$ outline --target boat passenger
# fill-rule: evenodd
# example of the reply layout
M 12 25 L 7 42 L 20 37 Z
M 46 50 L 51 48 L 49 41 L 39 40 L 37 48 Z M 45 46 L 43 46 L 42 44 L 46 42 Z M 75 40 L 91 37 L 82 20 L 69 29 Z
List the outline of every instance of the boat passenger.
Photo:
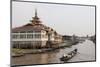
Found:
M 77 49 L 73 50 L 76 52 L 77 52 Z
M 65 53 L 63 56 L 64 57 L 66 57 Z

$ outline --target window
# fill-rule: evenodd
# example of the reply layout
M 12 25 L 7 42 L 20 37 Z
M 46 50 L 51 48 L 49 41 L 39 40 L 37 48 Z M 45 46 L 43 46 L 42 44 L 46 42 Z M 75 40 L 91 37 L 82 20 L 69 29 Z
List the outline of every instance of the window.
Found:
M 33 34 L 27 34 L 27 38 L 33 38 Z
M 26 34 L 20 34 L 20 38 L 26 38 Z
M 14 39 L 18 39 L 19 37 L 19 35 L 15 34 L 13 34 L 12 38 Z
M 42 38 L 46 38 L 46 35 L 44 34 L 42 34 Z
M 35 34 L 35 38 L 41 38 L 41 34 Z

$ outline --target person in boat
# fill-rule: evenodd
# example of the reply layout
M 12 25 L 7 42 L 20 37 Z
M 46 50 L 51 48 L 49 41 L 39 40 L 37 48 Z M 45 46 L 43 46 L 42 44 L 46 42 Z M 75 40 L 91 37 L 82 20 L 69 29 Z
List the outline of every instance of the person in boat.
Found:
M 68 56 L 64 54 L 63 57 L 67 57 Z
M 77 52 L 77 49 L 73 50 L 76 52 Z
M 75 49 L 69 53 L 67 54 L 73 56 L 77 51 L 77 49 Z

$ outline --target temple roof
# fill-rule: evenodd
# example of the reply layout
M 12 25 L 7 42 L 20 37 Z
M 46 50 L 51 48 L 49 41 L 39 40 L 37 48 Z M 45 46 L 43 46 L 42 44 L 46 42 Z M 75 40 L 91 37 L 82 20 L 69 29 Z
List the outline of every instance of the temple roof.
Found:
M 34 25 L 31 23 L 29 23 L 20 27 L 13 28 L 12 31 L 13 32 L 14 32 L 27 31 L 37 31 L 46 30 L 47 28 L 45 25 L 41 24 Z
M 27 31 L 39 31 L 44 30 L 49 31 L 49 30 L 53 31 L 53 29 L 44 25 L 45 24 L 42 24 L 37 15 L 37 10 L 35 10 L 35 16 L 31 18 L 33 18 L 31 21 L 31 23 L 26 24 L 20 27 L 13 28 L 12 31 L 12 32 L 16 32 Z
M 37 9 L 35 9 L 35 16 L 31 18 L 33 19 L 31 20 L 30 21 L 34 24 L 41 24 L 41 20 L 40 22 L 38 15 L 37 14 Z

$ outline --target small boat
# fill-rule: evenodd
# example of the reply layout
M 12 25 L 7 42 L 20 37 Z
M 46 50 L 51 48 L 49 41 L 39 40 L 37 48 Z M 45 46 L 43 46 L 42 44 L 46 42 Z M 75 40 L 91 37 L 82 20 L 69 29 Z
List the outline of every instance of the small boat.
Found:
M 64 53 L 63 57 L 60 58 L 61 61 L 67 61 L 73 57 L 77 54 L 77 49 L 74 49 L 74 50 L 70 52 L 66 55 Z

